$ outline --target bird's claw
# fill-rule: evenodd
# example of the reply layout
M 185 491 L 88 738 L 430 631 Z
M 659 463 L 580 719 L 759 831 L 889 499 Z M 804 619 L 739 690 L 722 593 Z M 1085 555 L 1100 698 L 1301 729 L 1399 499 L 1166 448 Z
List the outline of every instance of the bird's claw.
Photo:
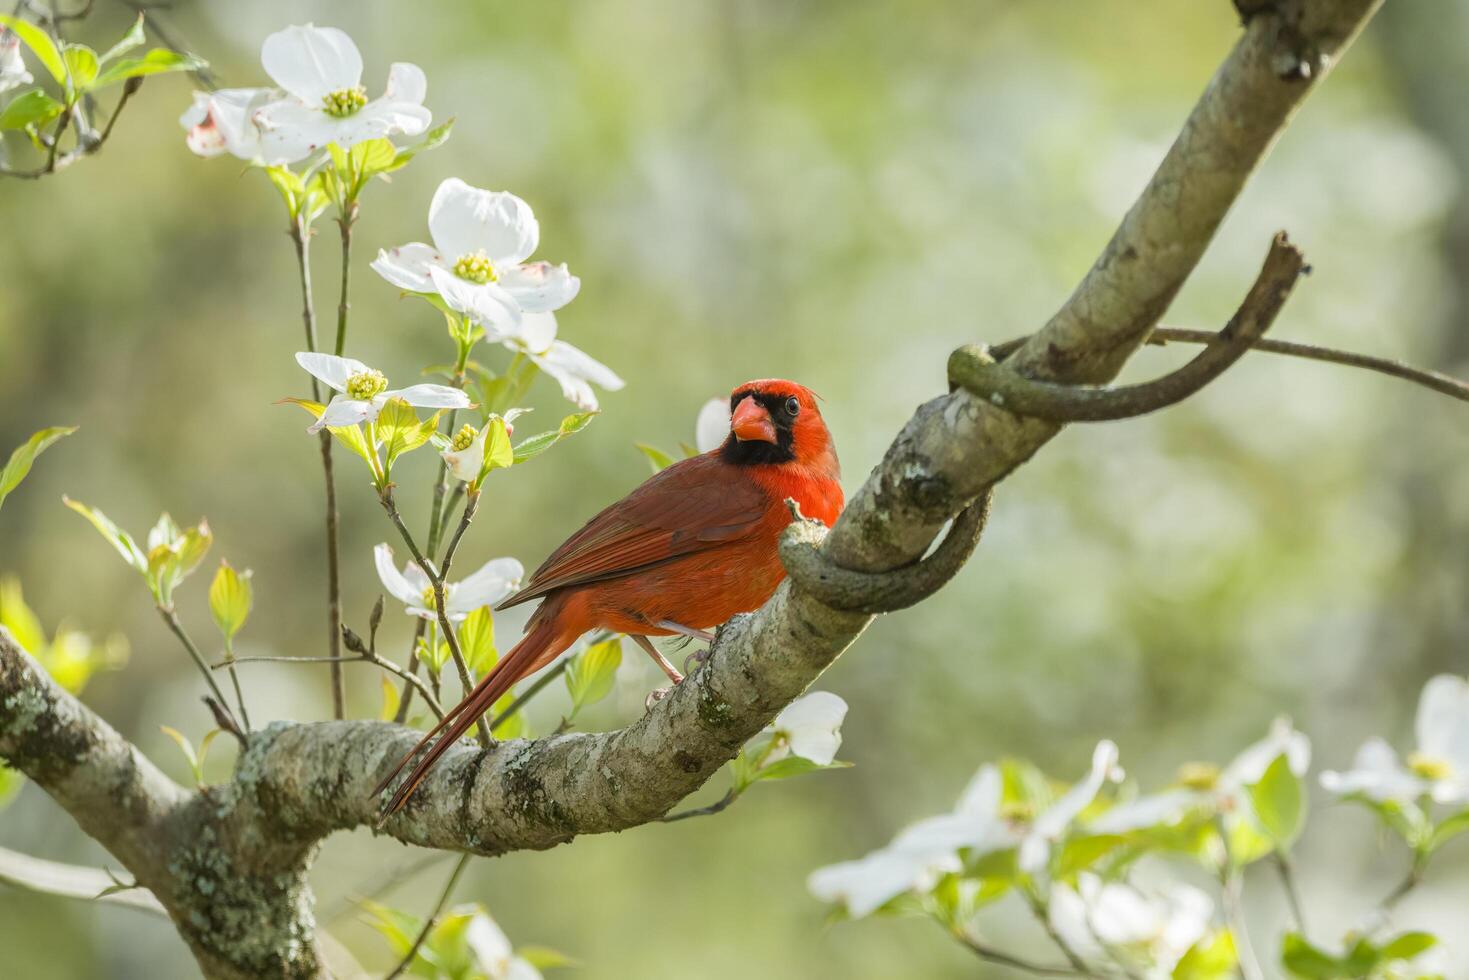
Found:
M 645 700 L 645 712 L 650 712 L 654 705 L 670 695 L 674 689 L 673 685 L 668 687 L 660 688 L 650 691 Z
M 686 656 L 683 662 L 683 670 L 685 674 L 689 674 L 700 665 L 708 661 L 712 651 L 712 647 L 708 647 L 694 650 Z M 689 666 L 692 663 L 694 667 Z

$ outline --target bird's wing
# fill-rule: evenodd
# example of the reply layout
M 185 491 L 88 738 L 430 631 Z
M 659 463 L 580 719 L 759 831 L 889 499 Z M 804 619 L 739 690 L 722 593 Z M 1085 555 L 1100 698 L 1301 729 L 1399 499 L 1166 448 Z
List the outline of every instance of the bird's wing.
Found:
M 505 608 L 542 596 L 558 588 L 623 576 L 678 557 L 711 548 L 751 535 L 766 518 L 770 504 L 767 493 L 732 466 L 711 453 L 678 462 L 655 475 L 622 500 L 606 508 L 558 548 L 533 574 L 523 589 L 496 608 Z

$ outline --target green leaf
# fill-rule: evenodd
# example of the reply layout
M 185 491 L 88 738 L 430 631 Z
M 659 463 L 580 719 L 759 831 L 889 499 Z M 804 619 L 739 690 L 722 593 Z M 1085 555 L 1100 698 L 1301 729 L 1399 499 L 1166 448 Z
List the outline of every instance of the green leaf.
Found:
M 0 112 L 0 130 L 22 130 L 32 126 L 42 126 L 49 122 L 64 110 L 64 105 L 51 97 L 41 89 L 37 88 L 23 93 L 10 101 Z
M 247 570 L 243 575 L 236 571 L 227 561 L 222 560 L 211 585 L 208 596 L 211 613 L 216 624 L 228 643 L 245 623 L 251 609 L 252 601 L 251 573 Z
M 1224 822 L 1227 835 L 1227 846 L 1231 863 L 1240 868 L 1259 860 L 1276 850 L 1276 841 L 1253 821 L 1238 813 L 1227 815 Z
M 850 768 L 853 764 L 845 761 L 837 760 L 824 765 L 800 756 L 791 755 L 764 766 L 755 771 L 749 782 L 768 780 L 780 780 L 823 770 Z
M 671 465 L 675 462 L 672 456 L 653 446 L 637 442 L 636 446 L 647 458 L 655 474 Z
M 578 961 L 560 952 L 548 947 L 536 946 L 523 946 L 515 949 L 515 955 L 539 970 L 573 967 L 580 965 Z
M 498 653 L 495 646 L 492 610 L 488 606 L 473 610 L 459 626 L 460 647 L 470 671 L 477 676 L 482 676 L 490 670 L 498 660 Z
M 400 695 L 397 688 L 386 675 L 380 675 L 382 702 L 378 717 L 382 721 L 390 721 L 394 719 L 397 713 L 400 702 Z
M 69 74 L 73 92 L 78 94 L 89 90 L 98 76 L 99 60 L 96 52 L 90 47 L 80 44 L 66 44 L 63 50 L 63 60 Z
M 146 576 L 149 571 L 148 558 L 129 534 L 119 528 L 100 511 L 90 508 L 86 505 L 63 496 L 63 502 L 69 507 L 89 520 L 98 531 L 109 541 L 128 564 Z
M 430 436 L 437 430 L 442 411 L 435 412 L 429 419 L 420 421 L 413 407 L 401 398 L 392 398 L 385 403 L 376 421 L 374 430 L 376 437 L 384 447 L 385 465 L 389 470 L 398 457 L 419 448 L 429 441 Z
M 483 461 L 481 475 L 487 474 L 491 470 L 510 467 L 515 461 L 508 430 L 504 419 L 496 417 L 490 420 L 486 426 Z
M 621 638 L 613 638 L 590 646 L 574 658 L 565 675 L 566 684 L 572 700 L 573 718 L 579 710 L 604 698 L 611 692 L 622 657 Z
M 338 427 L 328 427 L 328 431 L 367 463 L 376 476 L 378 462 L 376 451 L 370 446 L 360 425 Z M 316 418 L 320 418 L 325 407 L 320 403 L 300 398 L 285 398 L 280 402 L 298 405 Z
M 1172 974 L 1173 980 L 1222 980 L 1235 974 L 1238 960 L 1236 948 L 1232 933 L 1228 929 L 1215 932 L 1202 938 L 1193 945 L 1177 963 Z
M 564 438 L 584 429 L 598 413 L 594 412 L 570 414 L 564 418 L 556 430 L 540 433 L 529 437 L 513 448 L 513 462 L 517 464 L 522 463 L 539 455 Z
M 144 14 L 140 13 L 128 32 L 101 57 L 101 62 L 105 64 L 115 58 L 145 43 L 145 21 Z
M 398 957 L 406 956 L 422 926 L 422 920 L 408 914 L 374 901 L 363 899 L 359 904 L 370 915 L 369 924 L 386 939 Z
M 1306 798 L 1302 782 L 1291 769 L 1288 757 L 1283 753 L 1272 763 L 1258 782 L 1248 787 L 1255 815 L 1261 827 L 1279 849 L 1288 848 L 1302 828 L 1306 811 Z
M 427 640 L 420 638 L 417 643 L 417 651 L 418 659 L 426 665 L 436 676 L 450 657 L 451 651 L 447 643 L 441 641 L 431 646 Z
M 1465 810 L 1448 817 L 1437 823 L 1434 827 L 1428 843 L 1427 849 L 1430 854 L 1455 837 L 1469 830 L 1469 810 Z
M 1089 867 L 1127 841 L 1125 837 L 1114 835 L 1098 835 L 1094 836 L 1077 837 L 1067 840 L 1062 849 L 1056 874 L 1067 878 Z
M 18 772 L 0 763 L 0 809 L 2 809 L 12 801 L 24 783 L 24 777 Z
M 504 375 L 492 378 L 480 377 L 478 382 L 482 395 L 481 406 L 486 418 L 494 414 L 502 415 L 522 399 L 539 371 L 537 365 L 522 354 L 516 354 Z
M 1380 948 L 1381 959 L 1385 961 L 1401 960 L 1407 961 L 1415 958 L 1438 944 L 1438 938 L 1430 933 L 1419 931 L 1414 931 L 1399 934 Z
M 162 48 L 154 48 L 142 57 L 123 59 L 107 66 L 96 78 L 91 88 L 98 89 L 132 78 L 171 72 L 194 71 L 207 67 L 207 62 L 201 59 Z
M 0 14 L 0 27 L 8 27 L 30 48 L 32 52 L 58 83 L 65 83 L 66 70 L 62 57 L 50 35 L 32 23 L 10 15 Z
M 12 575 L 0 579 L 0 625 L 8 629 L 16 642 L 34 657 L 40 658 L 47 646 L 41 621 L 24 601 L 20 581 Z
M 202 786 L 203 782 L 202 761 L 187 737 L 178 730 L 166 725 L 160 725 L 160 730 L 177 744 L 187 761 L 197 785 Z
M 36 457 L 52 444 L 58 440 L 77 431 L 77 427 L 50 427 L 34 433 L 25 443 L 13 450 L 4 468 L 0 470 L 0 506 L 8 495 L 24 478 L 29 472 Z
M 422 140 L 410 146 L 398 150 L 391 166 L 386 169 L 390 172 L 398 170 L 405 166 L 419 153 L 432 149 L 442 144 L 449 138 L 455 119 L 451 118 L 444 123 L 428 132 Z
M 392 170 L 397 151 L 390 140 L 383 138 L 376 138 L 355 144 L 350 151 L 350 165 L 358 174 L 364 180 L 376 174 Z

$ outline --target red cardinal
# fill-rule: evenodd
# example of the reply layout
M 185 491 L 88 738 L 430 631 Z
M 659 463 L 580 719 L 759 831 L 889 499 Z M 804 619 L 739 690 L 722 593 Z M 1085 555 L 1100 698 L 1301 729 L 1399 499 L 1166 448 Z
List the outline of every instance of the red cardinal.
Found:
M 441 729 L 447 729 L 391 798 L 384 816 L 399 810 L 442 754 L 515 684 L 553 661 L 585 633 L 598 628 L 629 635 L 653 657 L 676 684 L 682 677 L 657 651 L 647 637 L 681 635 L 712 641 L 707 630 L 763 605 L 786 575 L 777 552 L 778 538 L 791 519 L 785 500 L 793 497 L 804 515 L 832 525 L 844 505 L 837 455 L 812 391 L 789 380 L 758 380 L 740 386 L 731 393 L 731 434 L 719 448 L 671 465 L 596 516 L 555 551 L 500 609 L 538 598 L 544 599 L 527 624 L 526 635 L 402 761 L 377 790 L 381 791 Z

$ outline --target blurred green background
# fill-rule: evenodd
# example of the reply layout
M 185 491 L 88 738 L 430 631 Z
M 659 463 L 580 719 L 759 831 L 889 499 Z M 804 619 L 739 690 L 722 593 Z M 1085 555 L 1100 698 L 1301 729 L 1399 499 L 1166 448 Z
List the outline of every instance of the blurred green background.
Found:
M 448 175 L 522 195 L 542 221 L 541 257 L 569 263 L 584 289 L 560 317 L 562 333 L 627 378 L 589 431 L 491 485 L 458 567 L 509 554 L 533 566 L 583 519 L 648 475 L 634 444 L 690 441 L 698 405 L 748 377 L 791 376 L 820 391 L 853 491 L 917 404 L 942 390 L 945 354 L 963 341 L 1005 339 L 1040 326 L 1083 274 L 1239 31 L 1230 3 L 772 0 L 400 4 L 195 1 L 176 5 L 171 22 L 229 86 L 264 84 L 257 47 L 268 32 L 306 20 L 345 28 L 362 48 L 373 93 L 394 59 L 423 65 L 435 119 L 458 118 L 452 141 L 364 196 L 349 352 L 402 380 L 451 354 L 437 313 L 397 295 L 366 268 L 377 248 L 424 238 L 431 191 Z M 855 768 L 757 788 L 724 815 L 474 863 L 455 897 L 485 902 L 515 942 L 554 946 L 581 960 L 581 978 L 1000 976 L 917 920 L 829 926 L 802 884 L 809 869 L 880 846 L 903 822 L 946 808 L 980 761 L 1023 754 L 1068 780 L 1080 774 L 1098 737 L 1116 738 L 1128 771 L 1156 785 L 1188 759 L 1226 759 L 1284 712 L 1314 737 L 1318 765 L 1344 766 L 1364 734 L 1407 735 L 1419 687 L 1433 672 L 1465 670 L 1469 430 L 1463 405 L 1373 375 L 1255 355 L 1184 407 L 1143 420 L 1070 430 L 1004 484 L 977 559 L 936 599 L 878 622 L 820 683 L 851 702 L 842 754 Z M 219 556 L 255 571 L 256 613 L 237 644 L 242 655 L 325 653 L 320 467 L 301 412 L 271 402 L 304 391 L 293 257 L 275 192 L 235 161 L 193 158 L 177 126 L 192 80 L 150 79 L 104 152 L 52 180 L 0 183 L 0 448 L 47 424 L 81 424 L 82 432 L 51 450 L 0 516 L 0 572 L 17 573 L 44 621 L 129 636 L 132 662 L 91 682 L 85 699 L 181 781 L 189 770 L 160 723 L 199 738 L 210 725 L 193 668 L 156 618 L 140 581 L 59 498 L 66 492 L 140 532 L 165 508 L 183 522 L 208 515 Z M 1165 322 L 1218 327 L 1251 281 L 1273 230 L 1287 228 L 1315 265 L 1276 328 L 1278 336 L 1385 354 L 1464 374 L 1469 353 L 1469 221 L 1461 186 L 1469 155 L 1469 13 L 1464 5 L 1394 2 L 1286 134 Z M 188 977 L 197 971 L 168 924 L 135 913 L 0 889 L 4 973 L 18 977 Z M 1321 795 L 1299 858 L 1314 928 L 1344 931 L 1402 874 L 1404 856 L 1379 840 L 1366 810 L 1328 806 Z M 392 959 L 346 899 L 395 880 L 383 899 L 422 915 L 449 866 L 404 875 L 422 855 L 364 832 L 330 839 L 314 874 L 320 919 L 373 969 Z M 347 622 L 361 627 L 378 589 L 370 548 L 391 536 L 361 467 L 339 450 Z M 109 861 L 41 792 L 30 786 L 0 818 L 0 845 L 68 862 Z M 1468 960 L 1469 854 L 1458 846 L 1406 906 L 1405 921 L 1439 930 L 1460 967 Z M 325 668 L 271 664 L 242 669 L 254 719 L 322 717 L 329 711 Z M 608 729 L 634 718 L 658 675 L 629 653 L 615 695 L 587 720 Z M 1254 871 L 1256 946 L 1268 952 L 1282 911 L 1266 868 Z M 335 228 L 323 218 L 314 251 L 322 316 L 334 305 Z M 405 513 L 426 513 L 431 456 L 420 454 L 397 473 Z M 104 1 L 73 33 L 105 47 L 131 15 Z M 1039 945 L 1018 908 L 987 917 L 1001 945 Z M 201 575 L 182 589 L 181 614 L 213 644 Z M 352 710 L 377 712 L 379 677 L 348 665 Z M 544 378 L 533 390 L 534 432 L 568 408 Z M 1136 378 L 1165 370 L 1188 352 L 1146 350 L 1130 368 Z M 404 650 L 412 623 L 390 608 L 385 642 Z M 564 707 L 558 690 L 530 714 L 544 732 Z M 221 739 L 209 772 L 224 779 L 231 755 Z M 504 647 L 524 619 L 507 614 L 498 625 Z

